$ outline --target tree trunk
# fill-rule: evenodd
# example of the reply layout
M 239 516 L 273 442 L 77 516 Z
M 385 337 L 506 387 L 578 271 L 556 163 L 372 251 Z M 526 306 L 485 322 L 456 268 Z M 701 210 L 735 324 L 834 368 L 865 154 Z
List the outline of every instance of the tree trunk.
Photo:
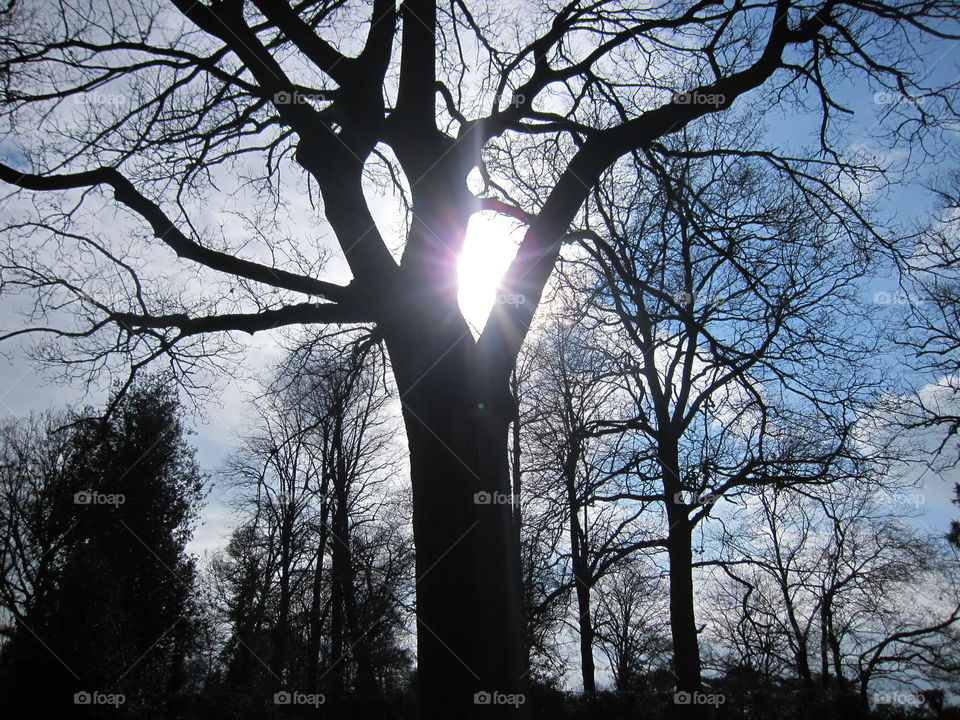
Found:
M 684 512 L 682 519 L 673 526 L 668 534 L 668 551 L 670 566 L 670 608 L 675 667 L 678 689 L 689 692 L 699 691 L 701 687 L 701 668 L 698 638 L 694 608 L 694 597 L 692 573 L 692 546 L 690 529 Z M 668 511 L 668 518 L 677 511 Z
M 828 632 L 828 640 L 833 663 L 837 689 L 837 704 L 840 717 L 846 720 L 858 720 L 861 716 L 861 710 L 858 696 L 853 693 L 849 682 L 843 673 L 841 645 L 833 624 L 832 603 L 832 595 L 826 603 L 826 625 Z
M 378 691 L 371 667 L 369 647 L 369 640 L 365 641 L 365 633 L 369 632 L 370 628 L 360 628 L 357 617 L 356 598 L 354 579 L 354 560 L 352 552 L 349 509 L 351 480 L 343 454 L 342 416 L 338 416 L 335 423 L 335 454 L 337 458 L 334 480 L 335 503 L 333 518 L 333 582 L 340 605 L 340 624 L 341 652 L 352 658 L 356 665 L 356 692 L 368 696 Z M 341 679 L 346 672 L 348 657 L 343 657 L 337 668 Z M 343 639 L 348 640 L 348 648 L 343 650 Z
M 321 609 L 321 599 L 323 579 L 323 559 L 327 541 L 326 534 L 326 508 L 321 511 L 321 534 L 318 543 L 312 586 L 311 602 L 309 614 L 309 629 L 307 655 L 307 692 L 313 693 L 318 691 L 320 654 L 322 626 Z
M 512 508 L 517 547 L 521 548 L 523 526 L 521 501 L 522 491 L 522 456 L 521 433 L 520 382 L 515 368 L 510 377 L 510 392 L 512 400 L 511 439 L 511 469 L 513 504 Z
M 594 632 L 591 615 L 591 579 L 587 559 L 587 549 L 583 544 L 584 537 L 578 515 L 580 508 L 576 494 L 575 479 L 569 472 L 566 480 L 569 510 L 569 525 L 571 549 L 571 560 L 577 601 L 578 627 L 580 642 L 581 674 L 584 694 L 592 694 L 596 692 L 595 667 L 592 651 L 593 647 Z M 572 467 L 576 467 L 576 463 L 571 463 Z
M 827 612 L 825 603 L 820 612 L 820 657 L 821 687 L 824 692 L 829 691 L 830 680 L 830 676 L 828 652 L 828 643 Z
M 324 467 L 318 492 L 320 503 L 320 526 L 312 584 L 311 601 L 308 625 L 309 629 L 307 655 L 307 692 L 313 693 L 319 691 L 321 638 L 323 629 L 323 619 L 321 613 L 321 599 L 323 588 L 324 559 L 329 538 L 328 522 L 330 509 L 327 495 L 330 472 Z
M 810 691 L 814 690 L 814 682 L 809 662 L 809 649 L 805 632 L 801 627 L 796 612 L 792 598 L 790 597 L 788 579 L 785 574 L 778 578 L 788 620 L 795 643 L 795 659 L 797 672 L 801 679 L 805 690 Z
M 275 687 L 280 688 L 288 681 L 286 670 L 288 658 L 287 653 L 289 626 L 289 615 L 291 596 L 290 579 L 292 560 L 292 527 L 293 519 L 289 513 L 284 513 L 280 533 L 280 539 L 279 596 L 277 610 L 277 622 L 274 632 L 273 652 L 271 666 L 271 672 Z
M 457 324 L 430 318 L 435 308 L 424 308 L 419 327 L 432 330 L 417 337 L 404 322 L 402 332 L 385 333 L 401 398 L 410 453 L 417 582 L 418 691 L 423 717 L 428 719 L 526 717 L 525 690 L 528 670 L 521 611 L 519 551 L 513 529 L 507 447 L 510 401 L 506 382 L 495 387 L 485 379 L 483 364 L 476 361 L 476 344 Z
M 593 648 L 594 633 L 591 616 L 591 605 L 590 588 L 578 578 L 576 584 L 576 592 L 578 604 L 579 621 L 578 626 L 580 637 L 581 673 L 583 685 L 583 693 L 592 694 L 596 692 L 595 673 L 595 665 L 592 652 Z
M 699 692 L 701 688 L 701 666 L 697 628 L 695 617 L 692 560 L 692 527 L 689 517 L 689 509 L 681 497 L 682 487 L 680 482 L 679 463 L 676 448 L 662 443 L 660 453 L 668 524 L 668 554 L 670 569 L 670 613 L 674 658 L 674 666 L 678 690 L 687 693 Z M 677 715 L 682 718 L 694 718 L 703 716 L 708 707 L 694 704 L 677 704 Z
M 345 677 L 349 642 L 347 638 L 346 597 L 348 586 L 352 588 L 352 580 L 349 576 L 350 571 L 348 554 L 347 513 L 345 493 L 341 492 L 340 481 L 334 478 L 335 494 L 332 525 L 331 564 L 331 666 L 329 670 L 329 681 L 332 692 L 341 694 L 345 689 Z

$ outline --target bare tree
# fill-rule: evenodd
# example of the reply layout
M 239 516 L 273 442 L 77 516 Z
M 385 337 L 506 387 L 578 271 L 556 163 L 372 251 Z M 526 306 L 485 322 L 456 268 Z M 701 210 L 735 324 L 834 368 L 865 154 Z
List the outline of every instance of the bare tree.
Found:
M 648 153 L 596 191 L 596 215 L 602 234 L 585 246 L 600 278 L 584 288 L 594 293 L 593 322 L 602 326 L 614 320 L 622 329 L 622 340 L 610 360 L 618 364 L 633 407 L 630 419 L 610 419 L 608 427 L 633 432 L 638 457 L 631 486 L 610 498 L 627 502 L 662 504 L 670 569 L 671 613 L 675 664 L 680 688 L 699 687 L 701 671 L 694 593 L 694 531 L 724 503 L 760 484 L 830 483 L 833 469 L 846 457 L 853 468 L 860 453 L 851 436 L 858 408 L 866 407 L 880 382 L 874 359 L 876 342 L 860 331 L 858 286 L 870 267 L 869 231 L 838 202 L 821 198 L 771 158 L 755 157 L 736 148 L 715 149 L 717 138 L 683 135 L 663 146 L 660 158 Z
M 250 518 L 247 532 L 236 537 L 234 542 L 243 543 L 247 539 L 263 547 L 263 578 L 257 581 L 265 584 L 266 597 L 271 599 L 273 620 L 270 626 L 269 662 L 274 690 L 281 690 L 290 679 L 289 643 L 291 636 L 291 607 L 296 597 L 303 596 L 306 579 L 299 569 L 309 564 L 311 557 L 317 553 L 313 529 L 329 511 L 326 506 L 317 507 L 313 501 L 314 489 L 322 484 L 323 465 L 309 447 L 310 439 L 306 432 L 310 420 L 303 414 L 291 412 L 290 396 L 263 396 L 258 406 L 258 423 L 253 433 L 243 439 L 240 451 L 229 459 L 226 471 L 243 513 Z M 255 587 L 240 585 L 239 590 L 244 594 Z
M 46 7 L 40 2 L 10 4 L 3 12 L 0 71 L 10 147 L 0 179 L 36 197 L 8 222 L 3 286 L 34 297 L 33 320 L 5 336 L 37 333 L 55 340 L 39 353 L 78 366 L 77 346 L 95 369 L 119 352 L 136 368 L 164 354 L 185 371 L 219 351 L 223 334 L 296 324 L 369 322 L 387 345 L 403 406 L 411 460 L 418 578 L 418 660 L 427 717 L 470 716 L 476 691 L 522 692 L 526 675 L 518 551 L 509 507 L 481 508 L 472 502 L 476 492 L 510 492 L 506 437 L 511 414 L 509 375 L 565 236 L 597 182 L 621 158 L 637 151 L 659 154 L 663 138 L 749 102 L 755 107 L 811 102 L 820 148 L 807 158 L 827 172 L 853 168 L 843 156 L 833 119 L 845 109 L 839 95 L 853 76 L 886 90 L 926 96 L 930 102 L 906 106 L 886 120 L 896 139 L 911 143 L 928 136 L 954 114 L 949 90 L 926 79 L 923 44 L 958 38 L 954 1 L 875 3 L 869 0 L 719 4 L 707 0 L 644 6 L 571 2 L 528 11 L 526 27 L 496 6 L 426 0 L 348 2 L 129 0 Z M 469 216 L 485 206 L 530 223 L 500 290 L 526 302 L 496 305 L 479 339 L 474 340 L 457 306 L 455 267 Z M 319 279 L 318 230 L 292 229 L 289 244 L 269 223 L 284 199 L 314 195 L 353 275 L 347 285 Z M 395 244 L 373 218 L 363 178 L 396 183 L 409 211 L 399 259 L 388 248 Z M 206 203 L 226 202 L 211 190 L 220 182 L 262 191 L 243 204 L 249 221 L 217 231 L 200 219 Z M 148 234 L 200 275 L 199 282 L 176 286 L 171 275 L 150 267 Z M 97 228 L 112 207 L 133 224 L 121 234 Z M 119 105 L 95 100 L 115 93 L 124 99 Z M 759 134 L 749 152 L 764 151 Z M 692 690 L 697 673 L 682 679 Z
M 597 635 L 600 647 L 609 661 L 616 689 L 623 692 L 639 690 L 642 679 L 669 662 L 671 644 L 666 620 L 669 616 L 665 601 L 668 594 L 662 586 L 664 579 L 654 564 L 635 559 L 624 563 L 601 581 L 597 619 Z
M 594 347 L 602 338 L 582 332 L 575 319 L 556 317 L 547 323 L 531 351 L 537 359 L 529 391 L 540 416 L 526 428 L 531 437 L 530 468 L 526 489 L 532 505 L 547 505 L 536 522 L 565 528 L 565 542 L 556 551 L 569 567 L 567 584 L 575 596 L 575 629 L 579 638 L 581 677 L 585 694 L 596 692 L 594 651 L 596 643 L 594 587 L 624 559 L 641 550 L 661 547 L 664 541 L 646 531 L 641 520 L 646 514 L 646 505 L 609 502 L 603 498 L 618 495 L 620 476 L 629 471 L 634 459 L 627 434 L 602 432 L 609 419 L 624 415 L 617 386 L 605 377 L 603 355 Z
M 881 501 L 888 498 L 862 485 L 842 484 L 814 495 L 791 491 L 767 490 L 758 496 L 755 510 L 726 535 L 723 569 L 736 586 L 737 606 L 731 608 L 736 624 L 746 622 L 784 641 L 768 643 L 772 665 L 783 664 L 811 691 L 815 683 L 825 696 L 834 696 L 845 716 L 868 712 L 871 691 L 889 681 L 924 689 L 932 674 L 956 672 L 960 658 L 957 628 L 960 610 L 955 561 L 939 542 L 920 536 L 906 521 L 902 506 Z
M 927 385 L 906 394 L 898 399 L 891 411 L 898 424 L 914 432 L 931 432 L 937 449 L 926 461 L 936 469 L 943 470 L 955 466 L 960 459 L 958 394 L 960 390 L 960 249 L 955 236 L 960 223 L 960 172 L 954 172 L 939 190 L 940 215 L 919 233 L 912 253 L 901 259 L 903 293 L 895 307 L 906 308 L 905 316 L 896 318 L 893 325 L 894 344 L 908 351 L 907 364 L 919 372 L 919 376 Z M 960 521 L 952 520 L 948 534 L 951 543 L 960 547 Z M 953 502 L 960 507 L 960 484 L 955 484 Z
M 520 548 L 521 582 L 526 638 L 532 680 L 549 685 L 559 684 L 566 665 L 559 638 L 568 609 L 569 577 L 560 551 L 566 531 L 561 523 L 552 522 L 554 508 L 550 502 L 539 502 L 526 483 L 538 469 L 531 454 L 537 451 L 530 446 L 536 442 L 530 430 L 544 414 L 537 397 L 535 379 L 537 364 L 536 351 L 528 346 L 520 356 L 511 377 L 510 387 L 515 408 L 510 437 L 510 465 L 514 524 Z
M 392 443 L 394 429 L 387 411 L 390 396 L 382 381 L 384 369 L 376 353 L 363 351 L 362 347 L 348 348 L 322 340 L 300 347 L 292 356 L 271 391 L 284 394 L 288 398 L 287 413 L 302 414 L 308 422 L 303 434 L 319 459 L 320 476 L 311 491 L 320 495 L 322 532 L 331 549 L 331 625 L 333 665 L 330 672 L 335 690 L 342 688 L 347 655 L 356 663 L 357 689 L 369 694 L 377 690 L 370 654 L 371 627 L 361 627 L 355 585 L 358 570 L 353 555 L 354 529 L 376 520 L 393 492 L 387 485 L 396 479 L 397 449 Z M 322 568 L 322 558 L 317 559 L 315 582 Z M 329 511 L 329 526 L 325 511 Z
M 291 354 L 257 401 L 258 421 L 227 470 L 239 492 L 242 511 L 249 520 L 232 542 L 245 547 L 258 539 L 265 546 L 262 566 L 243 561 L 249 554 L 236 554 L 233 563 L 220 563 L 219 574 L 225 577 L 240 575 L 228 591 L 228 605 L 248 604 L 259 588 L 273 596 L 270 651 L 272 683 L 278 687 L 304 681 L 312 693 L 322 679 L 327 690 L 336 696 L 348 690 L 371 696 L 380 689 L 372 653 L 390 651 L 391 637 L 400 620 L 397 592 L 405 565 L 403 523 L 392 531 L 397 537 L 388 541 L 383 523 L 394 502 L 398 450 L 388 409 L 390 395 L 382 384 L 383 368 L 375 363 L 376 354 L 321 338 L 304 344 Z M 239 631 L 248 621 L 233 611 L 230 618 Z M 307 637 L 304 646 L 293 654 L 291 644 L 294 638 Z M 377 588 L 388 592 L 387 597 L 375 597 Z M 379 537 L 380 549 L 367 546 Z M 294 629 L 293 617 L 304 618 Z

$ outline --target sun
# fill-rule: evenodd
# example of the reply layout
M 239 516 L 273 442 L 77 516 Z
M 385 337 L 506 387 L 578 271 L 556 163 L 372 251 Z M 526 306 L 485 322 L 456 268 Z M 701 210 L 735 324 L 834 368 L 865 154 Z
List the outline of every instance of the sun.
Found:
M 467 231 L 463 250 L 458 261 L 458 299 L 461 310 L 473 333 L 477 336 L 481 332 L 496 298 L 497 287 L 515 255 L 523 231 L 514 224 L 493 212 L 478 212 L 471 217 Z

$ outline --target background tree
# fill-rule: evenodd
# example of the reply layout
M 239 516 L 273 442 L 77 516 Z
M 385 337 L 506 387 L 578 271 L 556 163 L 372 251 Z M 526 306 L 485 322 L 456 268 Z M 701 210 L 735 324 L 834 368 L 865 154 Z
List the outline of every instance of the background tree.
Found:
M 300 346 L 284 360 L 258 399 L 256 420 L 226 469 L 236 489 L 242 522 L 225 551 L 215 558 L 210 568 L 218 585 L 222 613 L 233 633 L 225 648 L 230 684 L 255 702 L 282 688 L 314 693 L 321 689 L 333 703 L 350 693 L 367 697 L 405 685 L 409 659 L 403 640 L 412 560 L 402 501 L 398 495 L 393 419 L 387 411 L 391 398 L 374 355 L 354 352 L 343 342 L 320 338 Z
M 738 661 L 758 667 L 784 665 L 789 669 L 778 677 L 797 679 L 806 691 L 804 703 L 811 704 L 822 698 L 836 705 L 839 717 L 866 717 L 874 693 L 890 682 L 923 691 L 942 672 L 953 672 L 960 657 L 956 630 L 960 617 L 955 560 L 939 541 L 922 536 L 908 522 L 903 506 L 861 484 L 843 483 L 815 494 L 793 490 L 766 489 L 759 497 L 754 511 L 728 530 L 722 567 L 737 588 L 719 623 L 748 624 L 774 638 L 763 645 L 753 642 L 751 655 L 740 653 Z
M 42 471 L 13 504 L 7 493 L 3 513 L 18 526 L 17 546 L 5 552 L 5 586 L 14 592 L 4 610 L 14 618 L 1 656 L 7 705 L 24 711 L 42 706 L 65 713 L 74 711 L 74 692 L 124 693 L 124 712 L 131 717 L 154 717 L 165 712 L 172 695 L 183 687 L 185 661 L 193 648 L 197 606 L 193 588 L 195 565 L 185 551 L 203 499 L 202 478 L 185 438 L 180 407 L 170 383 L 159 375 L 133 386 L 106 420 L 80 418 L 71 426 L 6 434 L 5 488 L 19 486 L 18 475 Z M 56 453 L 58 466 L 43 466 L 52 451 Z
M 960 172 L 954 172 L 939 186 L 940 216 L 918 234 L 912 253 L 901 259 L 900 267 L 904 295 L 896 297 L 907 301 L 898 305 L 906 309 L 906 314 L 893 320 L 894 343 L 910 353 L 910 365 L 928 385 L 901 396 L 892 411 L 900 424 L 913 431 L 932 432 L 936 450 L 930 465 L 939 470 L 955 467 L 958 459 L 957 435 L 960 430 L 960 411 L 957 407 L 957 395 L 960 390 L 960 248 L 955 240 L 960 214 Z M 960 522 L 952 520 L 947 536 L 953 544 L 960 546 Z M 960 482 L 954 485 L 954 503 L 960 506 Z
M 561 649 L 560 633 L 568 610 L 568 578 L 560 550 L 566 530 L 561 523 L 551 522 L 552 504 L 538 502 L 526 485 L 527 478 L 537 469 L 530 456 L 530 428 L 543 415 L 533 386 L 537 355 L 528 346 L 520 357 L 511 378 L 511 392 L 515 406 L 515 414 L 511 424 L 510 445 L 510 464 L 514 523 L 521 554 L 521 585 L 523 593 L 523 610 L 526 627 L 526 644 L 529 654 L 531 679 L 536 683 L 554 687 L 561 684 L 566 662 Z
M 596 216 L 602 232 L 585 247 L 599 278 L 585 289 L 596 294 L 593 322 L 601 327 L 613 321 L 620 324 L 622 341 L 612 355 L 633 405 L 627 420 L 610 419 L 608 427 L 632 430 L 638 458 L 630 483 L 612 498 L 638 504 L 660 503 L 670 567 L 670 606 L 675 668 L 681 687 L 700 687 L 701 666 L 694 592 L 694 531 L 726 502 L 760 484 L 819 484 L 833 480 L 833 467 L 855 468 L 860 453 L 851 436 L 859 408 L 866 408 L 881 378 L 873 366 L 876 344 L 859 321 L 858 287 L 870 268 L 869 231 L 837 196 L 820 196 L 821 184 L 777 163 L 776 157 L 747 153 L 727 136 L 728 147 L 718 149 L 721 138 L 681 133 L 615 176 L 596 191 Z
M 567 567 L 565 585 L 573 593 L 573 627 L 579 638 L 581 678 L 585 694 L 597 692 L 594 654 L 596 647 L 596 612 L 594 588 L 624 560 L 641 550 L 660 547 L 662 541 L 648 532 L 640 518 L 646 515 L 644 504 L 632 507 L 605 500 L 618 494 L 620 476 L 626 473 L 635 459 L 624 433 L 603 433 L 604 424 L 623 414 L 622 397 L 606 375 L 603 354 L 595 347 L 604 341 L 600 336 L 582 332 L 576 317 L 566 318 L 560 310 L 543 328 L 532 351 L 537 360 L 528 391 L 539 409 L 537 420 L 526 427 L 530 437 L 529 468 L 525 488 L 530 505 L 547 507 L 537 517 L 537 523 L 563 527 L 564 542 L 556 551 Z
M 600 647 L 608 659 L 616 690 L 623 692 L 639 691 L 654 672 L 669 664 L 671 644 L 666 619 L 669 615 L 664 602 L 668 595 L 663 586 L 664 578 L 656 565 L 635 558 L 620 567 L 601 581 L 597 617 L 597 634 Z

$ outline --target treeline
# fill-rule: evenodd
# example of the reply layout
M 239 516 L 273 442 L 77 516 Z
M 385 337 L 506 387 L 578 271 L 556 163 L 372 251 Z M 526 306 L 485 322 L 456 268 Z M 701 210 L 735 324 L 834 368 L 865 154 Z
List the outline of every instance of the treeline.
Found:
M 284 709 L 277 704 L 336 707 L 350 711 L 375 713 L 383 703 L 409 704 L 406 692 L 410 686 L 415 644 L 412 640 L 413 549 L 409 527 L 409 505 L 405 497 L 396 413 L 391 411 L 382 360 L 375 349 L 318 341 L 305 345 L 291 355 L 256 400 L 256 420 L 226 469 L 240 521 L 226 548 L 214 555 L 208 567 L 213 609 L 222 631 L 220 654 L 225 704 L 253 717 Z M 265 700 L 274 707 L 264 711 Z
M 677 441 L 678 484 L 673 486 L 638 419 L 639 393 L 616 364 L 630 357 L 568 288 L 558 288 L 552 316 L 546 318 L 513 378 L 517 412 L 511 452 L 514 495 L 477 497 L 478 504 L 511 503 L 523 559 L 524 607 L 533 678 L 531 694 L 521 699 L 539 717 L 670 717 L 688 704 L 712 717 L 953 717 L 960 655 L 960 577 L 956 553 L 944 538 L 921 533 L 915 517 L 919 494 L 891 471 L 894 443 L 880 446 L 825 431 L 776 435 L 728 388 L 712 408 L 725 422 L 691 422 Z M 396 398 L 377 346 L 358 336 L 313 339 L 288 355 L 251 402 L 254 415 L 221 474 L 228 485 L 236 520 L 228 544 L 199 563 L 186 553 L 207 482 L 192 458 L 173 384 L 161 376 L 133 386 L 103 420 L 89 410 L 8 423 L 3 429 L 4 642 L 0 659 L 5 706 L 21 714 L 51 711 L 79 717 L 415 717 L 415 568 Z M 694 660 L 702 669 L 702 693 L 677 693 L 676 619 L 695 617 Z M 693 520 L 680 533 L 670 525 L 670 505 L 685 508 Z M 588 278 L 581 268 L 567 279 Z

